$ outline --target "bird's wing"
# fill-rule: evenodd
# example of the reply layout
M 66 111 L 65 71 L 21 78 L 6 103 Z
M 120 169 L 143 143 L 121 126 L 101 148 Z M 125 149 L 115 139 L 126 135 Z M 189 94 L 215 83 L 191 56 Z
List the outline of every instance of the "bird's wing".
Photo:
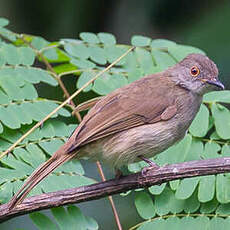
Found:
M 177 110 L 175 99 L 169 95 L 172 95 L 171 91 L 173 87 L 172 83 L 168 79 L 156 74 L 141 79 L 123 88 L 117 90 L 101 99 L 88 113 L 73 134 L 70 139 L 72 143 L 67 150 L 69 152 L 73 152 L 79 147 L 91 142 L 110 135 L 116 133 L 135 127 L 146 124 L 151 124 L 163 120 L 167 120 L 171 118 L 176 114 Z

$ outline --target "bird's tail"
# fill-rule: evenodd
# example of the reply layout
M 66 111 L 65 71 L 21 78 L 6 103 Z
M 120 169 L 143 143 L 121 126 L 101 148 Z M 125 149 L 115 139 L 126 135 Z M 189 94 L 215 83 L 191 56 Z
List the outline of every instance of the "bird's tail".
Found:
M 12 198 L 9 202 L 8 205 L 9 210 L 13 209 L 15 206 L 22 202 L 30 191 L 42 180 L 46 177 L 59 166 L 66 162 L 67 161 L 75 157 L 75 154 L 64 154 L 58 155 L 54 154 L 53 156 L 39 167 L 30 175 L 21 188 Z

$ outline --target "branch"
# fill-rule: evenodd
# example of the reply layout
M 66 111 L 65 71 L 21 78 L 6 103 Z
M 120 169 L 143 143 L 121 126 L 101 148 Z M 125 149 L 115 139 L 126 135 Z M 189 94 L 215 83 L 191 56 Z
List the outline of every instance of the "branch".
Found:
M 69 204 L 85 202 L 86 201 L 99 199 L 107 196 L 124 192 L 134 189 L 152 186 L 153 185 L 159 185 L 166 182 L 178 179 L 216 174 L 225 173 L 230 172 L 230 157 L 224 157 L 226 158 L 221 158 L 193 161 L 163 166 L 158 169 L 154 168 L 149 168 L 142 173 L 137 173 L 126 176 L 119 179 L 114 179 L 94 184 L 87 186 L 83 186 L 78 188 L 62 190 L 63 191 L 52 192 L 40 195 L 30 197 L 24 200 L 22 204 L 18 205 L 15 209 L 9 211 L 6 204 L 0 206 L 0 222 L 1 222 L 14 217 L 36 211 Z

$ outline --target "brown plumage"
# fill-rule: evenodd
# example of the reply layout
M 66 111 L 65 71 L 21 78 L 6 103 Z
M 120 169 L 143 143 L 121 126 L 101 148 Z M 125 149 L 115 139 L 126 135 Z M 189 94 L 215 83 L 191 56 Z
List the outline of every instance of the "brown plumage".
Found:
M 9 208 L 12 208 L 23 200 L 30 191 L 35 186 L 56 168 L 65 162 L 73 158 L 87 157 L 93 160 L 100 160 L 112 166 L 118 168 L 123 165 L 140 160 L 139 156 L 149 157 L 159 153 L 170 146 L 174 143 L 182 138 L 198 111 L 201 103 L 203 94 L 212 90 L 223 89 L 223 85 L 218 80 L 218 71 L 214 63 L 204 55 L 198 54 L 191 54 L 182 61 L 174 66 L 163 72 L 147 76 L 124 87 L 116 90 L 98 101 L 95 105 L 88 113 L 69 139 L 49 160 L 42 165 L 28 178 L 23 186 L 10 201 Z M 195 77 L 196 70 L 190 71 L 194 66 L 198 68 L 199 72 Z

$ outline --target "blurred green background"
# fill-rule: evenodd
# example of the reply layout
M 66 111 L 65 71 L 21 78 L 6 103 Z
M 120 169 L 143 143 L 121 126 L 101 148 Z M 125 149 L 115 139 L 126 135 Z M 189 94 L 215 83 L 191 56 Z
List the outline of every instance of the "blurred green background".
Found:
M 131 36 L 136 34 L 147 36 L 153 38 L 164 38 L 172 40 L 176 42 L 197 47 L 205 51 L 209 57 L 213 59 L 219 67 L 220 77 L 228 89 L 230 86 L 229 80 L 230 74 L 230 0 L 224 0 L 220 1 L 214 0 L 205 0 L 201 1 L 197 0 L 190 1 L 182 0 L 141 0 L 119 0 L 115 1 L 109 0 L 78 0 L 58 1 L 52 0 L 46 1 L 42 0 L 38 1 L 24 0 L 17 1 L 1 0 L 0 7 L 0 17 L 7 17 L 11 22 L 8 28 L 16 32 L 26 33 L 41 36 L 50 41 L 54 41 L 60 38 L 77 38 L 80 32 L 109 32 L 115 35 L 119 43 L 130 43 Z M 106 198 L 98 201 L 91 201 L 80 205 L 84 213 L 93 217 L 97 220 L 101 227 L 100 229 L 116 229 L 112 211 Z M 125 229 L 136 223 L 140 220 L 137 214 L 131 197 L 125 197 L 115 196 L 115 201 L 117 204 L 120 217 Z M 35 229 L 28 217 L 19 217 L 4 224 L 2 230 L 22 228 L 27 229 Z M 96 168 L 94 164 L 89 163 L 85 163 L 88 175 L 95 175 Z M 107 169 L 107 177 L 112 177 L 112 173 Z M 103 210 L 103 212 L 98 212 L 98 210 Z

